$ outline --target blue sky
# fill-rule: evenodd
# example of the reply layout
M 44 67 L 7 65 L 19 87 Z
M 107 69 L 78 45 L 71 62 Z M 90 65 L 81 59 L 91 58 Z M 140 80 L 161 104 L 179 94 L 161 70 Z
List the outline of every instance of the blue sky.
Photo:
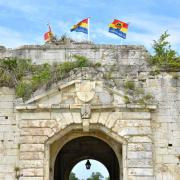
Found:
M 26 44 L 44 44 L 43 35 L 47 30 L 47 23 L 50 23 L 53 31 L 58 37 L 65 33 L 70 36 L 78 40 L 86 39 L 86 35 L 80 33 L 70 32 L 71 26 L 86 17 L 91 17 L 90 32 L 90 37 L 93 42 L 100 44 L 128 44 L 143 45 L 150 51 L 153 40 L 158 38 L 166 29 L 171 36 L 169 39 L 175 50 L 180 54 L 180 0 L 174 0 L 129 0 L 7 0 L 0 0 L 0 10 L 1 14 L 0 19 L 0 32 L 1 36 L 0 40 L 0 44 L 9 47 L 17 47 Z M 129 29 L 126 40 L 123 40 L 117 36 L 108 32 L 108 24 L 112 22 L 114 18 L 130 23 Z

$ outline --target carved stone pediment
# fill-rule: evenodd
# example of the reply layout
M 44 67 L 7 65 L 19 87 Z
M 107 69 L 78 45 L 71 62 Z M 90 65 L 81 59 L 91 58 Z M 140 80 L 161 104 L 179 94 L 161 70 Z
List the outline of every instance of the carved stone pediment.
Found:
M 58 85 L 58 86 L 48 91 L 47 91 L 40 95 L 34 97 L 22 104 L 17 104 L 16 107 L 17 110 L 21 110 L 46 109 L 56 109 L 60 108 L 67 109 L 65 108 L 72 109 L 81 109 L 84 105 L 89 104 L 91 107 L 91 109 L 118 108 L 143 108 L 138 105 L 134 105 L 130 104 L 128 105 L 124 103 L 124 94 L 123 92 L 119 90 L 115 90 L 108 87 L 101 81 L 78 80 L 74 80 L 76 81 L 73 81 Z M 150 107 L 151 110 L 155 107 Z M 85 114 L 83 117 L 86 118 Z
M 122 104 L 124 103 L 123 98 L 124 95 L 123 92 L 117 91 L 115 91 L 105 86 L 102 81 L 98 81 L 76 80 L 78 81 L 73 81 L 66 83 L 60 85 L 40 95 L 38 95 L 30 99 L 23 104 L 26 105 L 39 105 L 43 104 L 50 105 L 56 105 L 60 104 L 69 105 L 77 104 L 79 105 L 87 103 L 89 104 L 98 105 Z

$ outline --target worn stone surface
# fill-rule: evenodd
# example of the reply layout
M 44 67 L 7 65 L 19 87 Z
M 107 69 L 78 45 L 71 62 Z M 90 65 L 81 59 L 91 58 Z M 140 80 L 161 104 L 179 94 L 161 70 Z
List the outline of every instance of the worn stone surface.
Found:
M 30 58 L 37 63 L 47 63 L 70 61 L 74 60 L 73 55 L 77 54 L 85 56 L 92 62 L 99 62 L 103 65 L 97 70 L 90 68 L 82 68 L 80 72 L 72 72 L 70 77 L 56 85 L 54 85 L 50 91 L 47 90 L 36 92 L 32 98 L 23 104 L 17 104 L 16 101 L 15 91 L 6 87 L 0 87 L 0 180 L 15 180 L 16 173 L 15 169 L 19 169 L 21 175 L 20 180 L 53 180 L 52 176 L 48 175 L 50 167 L 47 165 L 55 162 L 51 156 L 48 160 L 48 147 L 54 142 L 58 142 L 53 151 L 53 158 L 56 153 L 69 137 L 65 135 L 68 132 L 80 131 L 82 136 L 92 132 L 95 136 L 100 131 L 110 137 L 114 138 L 117 144 L 122 144 L 122 168 L 125 180 L 180 180 L 180 79 L 173 79 L 173 73 L 162 73 L 156 76 L 150 76 L 146 61 L 148 54 L 142 46 L 123 46 L 80 44 L 70 44 L 72 45 L 52 46 L 25 46 L 15 49 L 3 49 L 0 53 L 0 58 L 14 56 L 24 58 Z M 145 92 L 151 93 L 155 99 L 154 103 L 159 105 L 157 107 L 153 105 L 145 106 L 137 104 L 125 104 L 124 99 L 126 92 L 123 91 L 123 84 L 128 78 L 133 80 L 143 88 Z M 82 110 L 88 103 L 88 113 L 82 116 Z

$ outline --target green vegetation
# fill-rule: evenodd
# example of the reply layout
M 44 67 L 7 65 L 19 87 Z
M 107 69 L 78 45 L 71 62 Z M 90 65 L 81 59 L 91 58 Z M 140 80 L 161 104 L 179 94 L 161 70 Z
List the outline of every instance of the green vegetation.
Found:
M 155 73 L 154 75 L 158 74 L 161 70 L 170 71 L 176 71 L 180 70 L 180 57 L 178 57 L 176 51 L 174 51 L 171 47 L 170 42 L 167 41 L 167 39 L 170 35 L 166 32 L 164 32 L 157 41 L 154 41 L 153 46 L 154 51 L 154 55 L 152 56 L 151 57 L 150 61 L 150 65 L 153 66 Z M 152 73 L 153 75 L 153 72 Z
M 89 61 L 86 57 L 78 55 L 74 55 L 73 58 L 74 56 L 75 61 L 60 63 L 61 64 L 55 63 L 52 65 L 47 64 L 47 63 L 39 65 L 33 64 L 31 60 L 27 59 L 11 58 L 0 59 L 0 87 L 5 86 L 15 88 L 17 97 L 21 97 L 25 100 L 29 98 L 33 92 L 42 87 L 48 88 L 51 84 L 68 77 L 70 71 L 76 68 L 89 67 L 99 67 L 100 65 L 101 64 L 96 65 L 89 62 Z
M 102 180 L 103 178 L 102 174 L 99 172 L 94 172 L 90 175 L 92 176 L 86 180 Z
M 89 180 L 101 180 L 105 178 L 103 176 L 100 172 L 92 172 L 91 176 L 88 178 L 86 179 Z M 75 173 L 71 172 L 69 178 L 69 180 L 81 180 L 77 178 Z M 106 180 L 110 180 L 110 177 L 108 177 L 104 179 L 106 179 Z
M 14 169 L 15 173 L 15 178 L 18 180 L 19 180 L 21 175 L 20 174 L 20 168 L 19 167 L 15 167 Z
M 90 64 L 87 58 L 83 56 L 77 55 L 72 56 L 76 59 L 75 66 L 80 67 L 86 67 L 90 66 Z
M 124 82 L 125 95 L 124 96 L 124 101 L 126 104 L 133 103 L 144 105 L 152 103 L 153 99 L 154 99 L 152 95 L 150 93 L 146 94 L 143 88 L 141 88 L 137 87 L 134 81 L 132 80 L 128 80 Z
M 178 79 L 180 78 L 180 75 L 176 73 L 173 73 L 172 76 L 172 78 L 177 80 Z
M 72 172 L 71 171 L 69 178 L 69 180 L 79 180 L 76 176 L 76 174 Z
M 135 90 L 135 85 L 134 81 L 128 81 L 130 80 L 126 81 L 125 81 L 124 85 L 125 89 Z

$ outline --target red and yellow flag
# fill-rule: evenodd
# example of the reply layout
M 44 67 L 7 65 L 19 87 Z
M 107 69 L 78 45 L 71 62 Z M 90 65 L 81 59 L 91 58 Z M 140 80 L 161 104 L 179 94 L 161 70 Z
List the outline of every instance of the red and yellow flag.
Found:
M 126 38 L 126 34 L 128 30 L 128 24 L 119 20 L 115 19 L 114 20 L 110 25 L 109 23 L 109 32 L 113 33 L 125 39 Z
M 80 32 L 84 32 L 82 33 L 88 34 L 88 26 L 89 18 L 85 18 L 87 19 L 84 19 L 76 24 L 77 25 L 73 25 L 70 31 L 72 32 L 73 31 Z
M 44 34 L 44 40 L 47 42 L 51 40 L 53 36 L 53 33 L 52 33 L 50 25 L 48 25 L 49 29 L 49 31 L 45 33 Z

